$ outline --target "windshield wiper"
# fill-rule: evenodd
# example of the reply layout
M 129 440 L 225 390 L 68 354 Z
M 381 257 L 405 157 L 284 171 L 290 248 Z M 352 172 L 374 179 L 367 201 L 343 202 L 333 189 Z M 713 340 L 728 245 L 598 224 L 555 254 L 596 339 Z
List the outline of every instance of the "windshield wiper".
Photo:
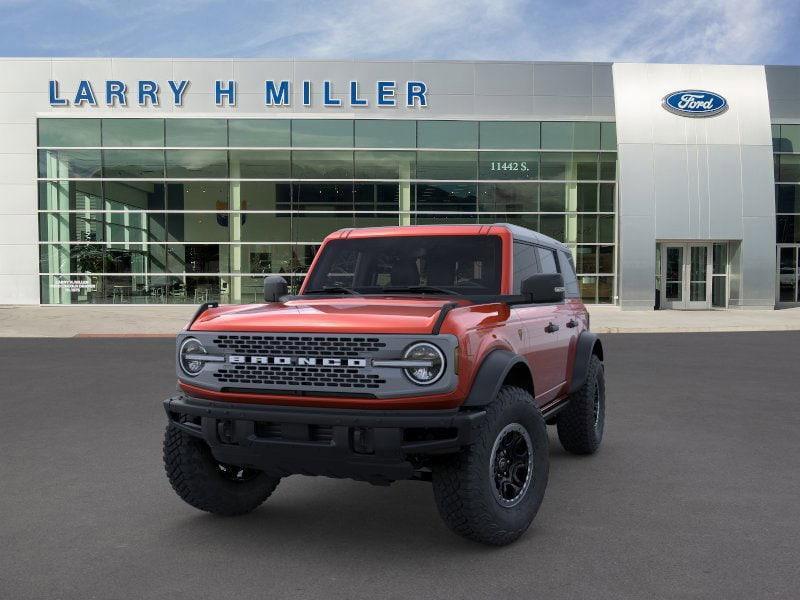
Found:
M 340 294 L 359 295 L 363 295 L 358 292 L 350 288 L 342 286 L 325 286 L 321 289 L 311 290 L 306 291 L 305 294 Z
M 414 285 L 412 286 L 389 286 L 382 288 L 382 292 L 397 292 L 420 293 L 433 293 L 462 296 L 459 292 L 440 287 L 425 285 Z

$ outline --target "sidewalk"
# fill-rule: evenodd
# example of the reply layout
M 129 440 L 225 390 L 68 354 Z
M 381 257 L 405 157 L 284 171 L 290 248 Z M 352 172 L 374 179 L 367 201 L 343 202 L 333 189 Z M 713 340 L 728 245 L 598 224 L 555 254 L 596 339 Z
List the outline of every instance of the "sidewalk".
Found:
M 591 330 L 600 333 L 654 333 L 689 332 L 767 331 L 800 330 L 800 308 L 773 310 L 741 310 L 687 311 L 668 310 L 660 311 L 623 311 L 614 306 L 593 306 L 589 307 L 591 317 Z
M 198 308 L 193 305 L 158 306 L 139 305 L 115 306 L 14 306 L 0 306 L 0 337 L 58 337 L 62 338 L 80 336 L 173 336 L 185 326 Z
M 0 306 L 0 337 L 68 337 L 117 336 L 124 337 L 173 336 L 182 329 L 198 308 L 193 305 L 158 306 L 137 305 L 119 306 L 11 306 Z M 695 311 L 623 311 L 613 306 L 590 306 L 591 329 L 598 333 L 723 332 L 728 331 L 771 331 L 800 330 L 800 308 L 771 311 L 763 310 Z

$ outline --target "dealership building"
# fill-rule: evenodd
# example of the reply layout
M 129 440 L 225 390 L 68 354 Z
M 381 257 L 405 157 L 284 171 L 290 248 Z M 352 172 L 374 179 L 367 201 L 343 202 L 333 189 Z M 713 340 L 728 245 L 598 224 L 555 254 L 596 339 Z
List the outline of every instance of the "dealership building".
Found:
M 281 274 L 297 287 L 326 234 L 345 227 L 451 223 L 515 223 L 558 239 L 572 249 L 584 302 L 620 305 L 624 309 L 770 309 L 798 304 L 800 229 L 800 67 L 537 62 L 0 58 L 0 304 L 151 304 L 259 301 L 264 274 Z

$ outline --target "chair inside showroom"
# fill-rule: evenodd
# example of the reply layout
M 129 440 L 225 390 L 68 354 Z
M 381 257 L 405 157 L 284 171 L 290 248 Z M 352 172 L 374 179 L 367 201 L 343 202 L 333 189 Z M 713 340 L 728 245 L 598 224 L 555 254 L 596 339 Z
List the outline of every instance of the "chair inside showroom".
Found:
M 197 285 L 194 291 L 194 303 L 203 303 L 208 302 L 210 296 L 211 290 L 211 285 L 205 284 Z
M 169 292 L 168 293 L 171 298 L 179 299 L 177 301 L 182 301 L 186 299 L 186 289 L 185 285 L 181 282 L 177 282 L 175 283 L 171 283 L 168 288 Z

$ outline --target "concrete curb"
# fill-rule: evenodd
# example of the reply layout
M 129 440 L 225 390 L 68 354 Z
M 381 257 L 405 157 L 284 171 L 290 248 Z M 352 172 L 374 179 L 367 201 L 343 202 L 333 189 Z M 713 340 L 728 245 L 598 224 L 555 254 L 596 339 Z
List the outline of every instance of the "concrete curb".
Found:
M 192 305 L 176 305 L 158 306 L 136 305 L 126 306 L 0 306 L 0 338 L 173 338 L 187 323 L 197 308 Z M 591 330 L 601 334 L 706 333 L 774 331 L 800 331 L 800 307 L 773 311 L 746 310 L 712 311 L 623 311 L 613 306 L 588 305 L 591 318 Z
M 646 334 L 669 333 L 723 333 L 746 332 L 773 332 L 800 331 L 800 327 L 792 325 L 781 326 L 775 325 L 761 327 L 741 326 L 679 327 L 593 327 L 592 332 L 600 334 Z M 79 333 L 72 336 L 52 336 L 54 337 L 95 338 L 175 338 L 178 333 L 121 333 Z
M 722 326 L 710 327 L 650 327 L 637 328 L 613 327 L 593 327 L 591 331 L 601 334 L 631 334 L 678 333 L 722 333 L 745 332 L 773 332 L 800 331 L 800 327 L 792 325 L 785 326 L 766 326 L 762 327 L 742 326 L 736 326 L 726 327 Z
M 175 338 L 177 334 L 175 333 L 78 333 L 70 337 L 74 338 L 149 338 Z

